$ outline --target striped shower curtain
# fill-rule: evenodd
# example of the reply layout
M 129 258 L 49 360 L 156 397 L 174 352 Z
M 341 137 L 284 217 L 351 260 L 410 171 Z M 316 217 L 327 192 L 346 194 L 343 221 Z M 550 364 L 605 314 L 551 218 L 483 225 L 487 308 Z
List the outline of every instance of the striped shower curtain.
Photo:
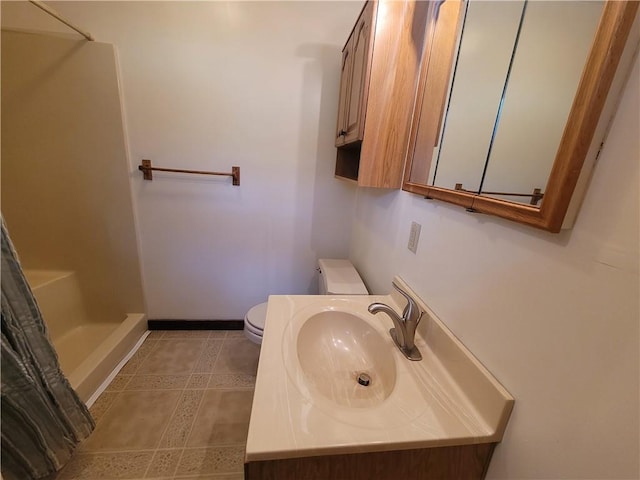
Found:
M 56 353 L 48 338 L 47 331 L 40 312 L 24 276 L 2 219 L 1 260 L 1 409 L 0 427 L 1 431 L 1 466 L 3 480 L 24 480 L 45 478 L 60 469 L 70 457 L 78 443 L 89 435 L 94 427 L 94 423 L 86 407 L 73 390 L 61 371 Z

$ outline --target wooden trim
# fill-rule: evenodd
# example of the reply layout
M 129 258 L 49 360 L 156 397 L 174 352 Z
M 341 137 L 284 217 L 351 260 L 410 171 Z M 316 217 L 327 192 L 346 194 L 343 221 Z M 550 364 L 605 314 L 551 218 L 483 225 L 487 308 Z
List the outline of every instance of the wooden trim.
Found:
M 477 196 L 475 193 L 462 191 L 458 191 L 432 186 L 415 183 L 405 182 L 403 186 L 403 190 L 415 194 L 422 195 L 427 199 L 435 199 L 445 201 L 466 208 L 471 208 Z
M 477 197 L 476 193 L 471 193 L 452 190 L 433 186 L 428 189 L 427 197 L 435 199 L 445 201 L 449 203 L 452 203 L 465 208 L 470 208 L 474 207 L 474 201 Z
M 355 454 L 332 455 L 249 462 L 244 465 L 246 480 L 321 480 L 338 479 L 361 480 L 379 479 L 426 480 L 453 480 L 457 479 L 476 480 L 484 479 L 496 444 L 492 443 L 470 445 L 375 452 L 366 452 Z
M 553 232 L 559 232 L 566 213 L 594 134 L 630 30 L 639 6 L 638 1 L 607 1 L 605 5 L 592 48 L 587 60 L 583 74 L 567 122 L 545 192 L 546 197 L 542 204 L 541 211 L 545 228 Z
M 355 180 L 348 178 L 340 176 L 336 174 L 334 177 L 336 179 L 344 182 L 353 186 L 358 186 L 357 180 Z
M 472 193 L 412 183 L 405 183 L 402 189 L 408 192 L 424 196 L 428 199 L 434 199 L 443 201 L 457 205 L 467 209 L 471 209 L 478 213 L 489 214 L 502 217 L 538 228 L 544 228 L 544 221 L 538 207 L 511 202 L 496 198 L 479 195 Z
M 356 22 L 352 28 L 343 47 L 342 52 L 346 48 L 349 42 L 350 38 L 355 30 L 357 26 L 357 20 Z M 363 12 L 366 7 L 368 2 L 373 0 L 368 0 L 366 1 L 365 1 L 357 17 L 359 19 L 362 15 Z
M 640 2 L 636 1 L 606 1 L 585 66 L 549 178 L 544 194 L 544 199 L 540 208 L 481 195 L 474 195 L 472 205 L 475 211 L 494 215 L 555 233 L 560 231 L 602 112 L 632 25 L 634 21 Z M 416 141 L 415 137 L 419 122 L 419 115 L 414 114 L 410 147 L 410 155 L 405 172 L 403 190 L 420 194 L 466 207 L 469 201 L 467 193 L 417 184 L 412 178 L 411 172 L 413 151 Z M 424 92 L 418 92 L 417 102 L 421 99 Z M 421 90 L 425 82 L 421 79 Z
M 378 10 L 379 4 L 378 0 L 370 0 L 363 9 L 363 14 L 368 4 L 372 3 L 371 21 L 370 19 L 367 57 L 362 82 L 362 92 L 360 104 L 359 120 L 358 125 L 357 140 L 362 142 L 364 135 L 364 128 L 366 121 L 368 100 L 369 94 L 373 58 L 375 41 L 378 15 Z
M 535 206 L 511 202 L 497 198 L 480 195 L 475 195 L 472 208 L 475 212 L 498 216 L 537 228 L 546 229 L 546 222 L 539 208 Z
M 405 163 L 410 130 L 410 117 L 416 94 L 422 54 L 423 38 L 428 6 L 427 2 L 402 2 L 390 0 L 379 1 L 378 9 L 385 8 L 384 22 L 376 20 L 369 87 L 376 94 L 368 95 L 358 183 L 361 187 L 401 188 L 403 179 L 403 167 Z M 423 26 L 416 30 L 416 25 Z
M 350 53 L 349 43 L 351 39 L 350 37 L 342 52 L 342 61 L 339 91 L 338 113 L 335 134 L 335 146 L 339 147 L 345 144 L 345 131 L 344 126 L 346 114 L 346 102 L 343 98 L 349 89 L 350 74 L 349 70 Z
M 462 0 L 448 0 L 444 3 L 430 2 L 427 14 L 427 26 L 419 73 L 418 84 L 412 119 L 410 127 L 409 144 L 407 151 L 408 165 L 404 173 L 404 181 L 408 182 L 410 177 L 415 181 L 427 182 L 433 156 L 433 149 L 438 143 L 441 126 L 446 108 L 446 103 L 457 44 L 457 36 L 464 11 Z M 436 29 L 436 14 L 442 28 Z M 422 152 L 426 155 L 416 156 L 416 152 Z
M 197 320 L 175 319 L 150 319 L 147 321 L 149 330 L 244 330 L 244 320 Z
M 416 194 L 431 198 L 428 194 L 429 194 L 429 186 L 427 185 L 409 182 L 405 181 L 402 188 L 405 191 Z
M 430 52 L 431 51 L 430 44 L 434 35 L 435 24 L 434 19 L 436 2 L 429 2 L 429 7 L 427 11 L 427 25 L 425 31 L 425 38 L 418 76 L 416 94 L 409 134 L 409 139 L 407 151 L 407 160 L 404 172 L 402 189 L 409 192 L 422 194 L 421 187 L 423 186 L 415 181 L 416 176 L 412 176 L 412 169 L 415 163 L 414 159 L 420 121 L 422 113 L 422 106 L 424 101 L 426 80 L 428 68 Z M 428 176 L 428 166 L 427 171 L 424 175 L 425 180 Z

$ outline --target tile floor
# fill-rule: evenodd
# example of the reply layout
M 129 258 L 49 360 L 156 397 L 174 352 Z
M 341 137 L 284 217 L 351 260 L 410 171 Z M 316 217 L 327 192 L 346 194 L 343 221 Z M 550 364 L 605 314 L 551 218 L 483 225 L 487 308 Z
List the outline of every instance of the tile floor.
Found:
M 79 448 L 72 459 L 58 475 L 55 480 L 130 479 L 187 479 L 242 480 L 244 452 L 260 348 L 246 339 L 242 331 L 153 331 L 90 409 L 97 423 L 95 431 Z

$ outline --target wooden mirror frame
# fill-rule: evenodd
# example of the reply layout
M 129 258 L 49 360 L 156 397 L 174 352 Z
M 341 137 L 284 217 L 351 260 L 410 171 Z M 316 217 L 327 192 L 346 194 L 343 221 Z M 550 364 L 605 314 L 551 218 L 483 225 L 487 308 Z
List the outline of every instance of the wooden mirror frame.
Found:
M 470 192 L 449 189 L 411 182 L 411 166 L 417 135 L 429 61 L 428 54 L 430 48 L 424 48 L 418 90 L 413 117 L 403 184 L 403 190 L 413 193 L 459 205 L 470 211 L 494 215 L 555 233 L 560 231 L 592 141 L 640 2 L 632 0 L 622 1 L 607 0 L 603 6 L 603 10 L 589 55 L 575 96 L 546 187 L 541 207 L 511 202 Z

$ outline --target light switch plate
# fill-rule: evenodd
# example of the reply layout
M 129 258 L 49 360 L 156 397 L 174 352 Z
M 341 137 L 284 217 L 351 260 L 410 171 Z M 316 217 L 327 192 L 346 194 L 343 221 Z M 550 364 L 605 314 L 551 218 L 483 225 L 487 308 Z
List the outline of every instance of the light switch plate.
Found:
M 420 233 L 421 229 L 421 225 L 415 222 L 412 222 L 411 227 L 408 244 L 407 248 L 412 252 L 416 254 Z

